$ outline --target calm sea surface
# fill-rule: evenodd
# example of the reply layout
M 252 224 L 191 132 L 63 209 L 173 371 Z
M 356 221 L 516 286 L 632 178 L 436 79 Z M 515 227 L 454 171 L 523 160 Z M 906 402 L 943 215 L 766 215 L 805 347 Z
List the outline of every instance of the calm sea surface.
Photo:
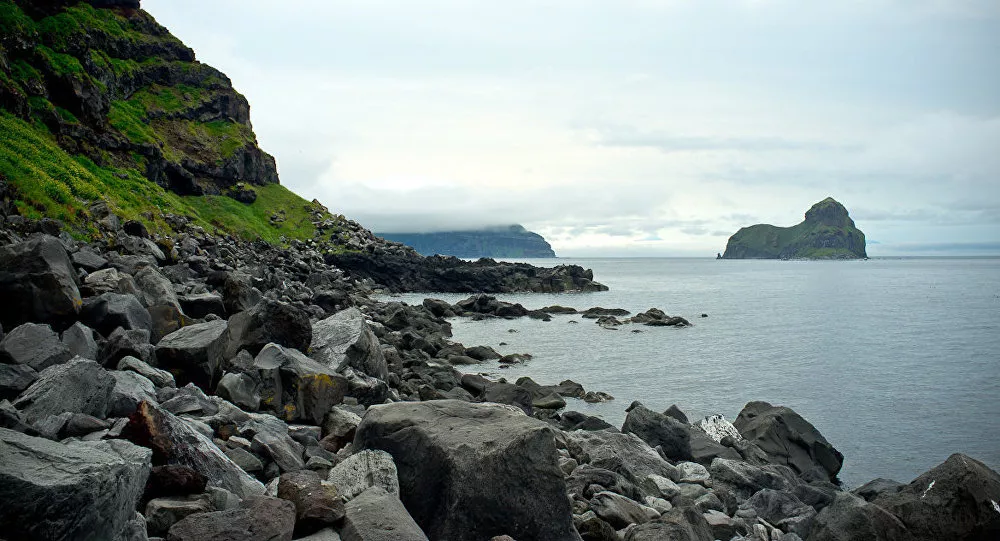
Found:
M 881 476 L 905 482 L 961 451 L 1000 471 L 1000 259 L 901 259 L 843 262 L 769 261 L 718 261 L 710 259 L 570 259 L 529 261 L 537 265 L 578 264 L 594 270 L 596 279 L 612 288 L 609 292 L 578 294 L 511 294 L 498 297 L 533 309 L 555 304 L 584 309 L 595 306 L 624 308 L 636 312 L 655 307 L 690 320 L 695 326 L 686 329 L 625 326 L 612 332 L 578 316 L 555 316 L 550 323 L 526 319 L 485 321 L 453 320 L 454 339 L 467 345 L 489 344 L 502 353 L 532 353 L 533 360 L 506 370 L 493 363 L 467 368 L 514 380 L 524 374 L 545 385 L 571 378 L 589 389 L 610 392 L 617 400 L 596 406 L 569 399 L 569 408 L 600 416 L 619 427 L 630 401 L 637 400 L 660 412 L 675 403 L 692 419 L 720 412 L 732 421 L 747 401 L 758 400 L 791 407 L 811 422 L 846 456 L 840 479 L 852 487 Z M 409 294 L 397 299 L 414 305 L 429 296 L 454 302 L 468 295 Z

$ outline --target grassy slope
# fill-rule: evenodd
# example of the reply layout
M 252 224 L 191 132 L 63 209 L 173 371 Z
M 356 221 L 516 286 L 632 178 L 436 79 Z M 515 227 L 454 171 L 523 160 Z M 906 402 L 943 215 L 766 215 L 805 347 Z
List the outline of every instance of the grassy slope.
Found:
M 168 231 L 159 213 L 184 214 L 209 231 L 273 241 L 313 238 L 312 204 L 279 185 L 256 187 L 257 201 L 249 206 L 223 196 L 182 197 L 167 191 L 143 177 L 144 163 L 138 155 L 122 167 L 100 166 L 83 156 L 72 156 L 62 149 L 41 120 L 46 113 L 56 112 L 66 124 L 79 122 L 70 112 L 54 105 L 43 96 L 30 96 L 31 124 L 0 109 L 0 174 L 19 190 L 16 205 L 22 214 L 31 218 L 51 217 L 66 222 L 78 237 L 87 237 L 97 232 L 86 216 L 91 203 L 104 199 L 121 218 L 143 220 L 153 231 Z M 170 113 L 197 106 L 209 98 L 210 89 L 184 85 L 165 87 L 153 85 L 111 105 L 108 122 L 135 143 L 155 143 L 163 146 L 165 156 L 179 160 L 186 157 L 185 151 L 170 144 L 179 138 L 213 150 L 216 158 L 224 158 L 255 137 L 248 127 L 233 122 L 221 121 L 202 123 L 184 120 L 148 121 L 149 112 Z M 35 48 L 37 56 L 59 74 L 83 78 L 102 88 L 70 53 L 70 46 L 82 32 L 100 32 L 115 38 L 140 41 L 177 39 L 172 36 L 151 36 L 130 30 L 128 22 L 111 10 L 97 9 L 83 3 L 40 21 L 34 21 L 9 0 L 0 0 L 0 33 L 10 38 L 39 36 L 44 44 Z M 27 95 L 41 84 L 42 75 L 26 61 L 12 61 L 9 71 L 0 68 L 0 81 Z M 137 60 L 111 58 L 104 51 L 88 50 L 92 62 L 120 76 L 141 66 L 165 62 L 157 58 Z M 273 226 L 269 217 L 280 212 L 284 220 Z M 184 69 L 198 69 L 200 65 L 192 64 Z
M 735 242 L 739 246 L 745 246 L 756 251 L 767 250 L 769 257 L 778 257 L 783 247 L 794 246 L 800 246 L 796 251 L 796 257 L 819 259 L 825 259 L 843 257 L 856 257 L 853 253 L 846 249 L 840 248 L 816 248 L 809 245 L 812 239 L 823 236 L 831 236 L 845 229 L 805 222 L 786 228 L 765 224 L 760 224 L 740 229 L 730 242 Z

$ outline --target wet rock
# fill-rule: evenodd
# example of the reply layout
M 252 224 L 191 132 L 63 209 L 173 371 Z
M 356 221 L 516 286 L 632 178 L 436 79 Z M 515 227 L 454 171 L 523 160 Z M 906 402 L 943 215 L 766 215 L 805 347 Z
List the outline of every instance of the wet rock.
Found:
M 220 320 L 184 327 L 164 337 L 156 347 L 157 365 L 173 373 L 178 386 L 193 383 L 204 390 L 213 390 L 219 366 L 219 358 L 211 354 L 210 350 L 226 331 L 228 323 Z
M 85 413 L 100 418 L 106 418 L 110 406 L 116 380 L 95 362 L 79 358 L 74 359 L 64 364 L 53 366 L 41 372 L 37 380 L 26 390 L 20 396 L 13 405 L 23 413 L 26 422 L 31 423 L 49 416 L 67 412 Z
M 331 368 L 309 358 L 295 350 L 282 347 L 276 344 L 269 344 L 260 351 L 254 361 L 254 367 L 259 370 L 260 377 L 263 383 L 261 390 L 262 403 L 285 421 L 307 421 L 315 425 L 322 423 L 324 417 L 334 405 L 341 403 L 348 389 L 348 383 L 346 379 Z
M 119 440 L 96 442 L 73 442 L 62 444 L 0 428 L 0 503 L 0 527 L 5 538 L 31 540 L 70 539 L 114 539 L 125 531 L 126 524 L 134 517 L 136 503 L 143 490 L 150 467 L 150 451 Z
M 576 411 L 567 411 L 560 416 L 559 423 L 561 428 L 566 431 L 583 430 L 588 430 L 592 431 L 597 430 L 614 429 L 614 427 L 599 417 L 590 416 Z
M 295 535 L 299 536 L 313 533 L 338 522 L 345 517 L 345 507 L 336 487 L 331 484 L 323 483 L 317 473 L 307 470 L 296 472 L 286 473 L 281 476 L 278 485 L 278 497 L 289 501 L 294 504 L 296 511 Z
M 973 540 L 1000 538 L 1000 475 L 980 462 L 962 454 L 953 454 L 945 462 L 921 475 L 897 491 L 885 490 L 873 502 L 898 517 L 916 539 L 929 541 L 936 539 Z
M 341 534 L 343 541 L 428 541 L 427 537 L 420 528 L 397 497 L 378 487 L 371 487 L 346 505 L 346 516 Z
M 356 308 L 349 308 L 316 323 L 312 328 L 311 357 L 322 364 L 340 370 L 348 366 L 369 376 L 385 380 L 388 375 L 388 368 L 378 340 L 365 320 L 363 314 Z
M 26 322 L 47 323 L 61 330 L 75 321 L 82 305 L 82 301 L 77 285 L 76 274 L 69 256 L 61 242 L 54 237 L 46 235 L 24 242 L 0 247 L 0 298 L 4 299 L 4 310 L 0 311 L 0 324 L 5 328 L 12 329 Z
M 171 526 L 166 541 L 202 541 L 206 540 L 233 541 L 291 541 L 295 524 L 295 506 L 290 502 L 282 499 L 263 496 L 245 498 L 238 509 L 191 515 Z
M 59 337 L 50 326 L 45 324 L 25 323 L 15 328 L 6 334 L 0 342 L 0 362 L 25 365 L 37 371 L 41 371 L 49 367 L 63 363 L 71 359 L 73 355 L 69 349 L 60 341 Z
M 516 538 L 560 540 L 576 539 L 570 506 L 565 494 L 566 489 L 551 431 L 544 423 L 527 417 L 511 407 L 444 400 L 418 403 L 398 403 L 370 408 L 358 429 L 355 444 L 359 449 L 381 449 L 391 454 L 397 464 L 402 499 L 413 517 L 432 538 L 465 539 L 482 539 L 505 534 Z M 451 502 L 463 502 L 460 507 Z
M 377 486 L 389 493 L 398 497 L 400 493 L 400 489 L 396 466 L 391 455 L 386 452 L 378 450 L 362 450 L 337 464 L 330 472 L 329 481 L 335 485 L 344 499 L 348 501 L 373 486 Z
M 743 409 L 733 424 L 743 437 L 759 446 L 767 454 L 770 461 L 775 464 L 786 465 L 794 469 L 797 473 L 802 474 L 815 470 L 830 480 L 835 480 L 843 462 L 843 455 L 838 451 L 808 422 L 790 408 L 773 406 L 765 402 L 750 402 Z
M 147 310 L 134 295 L 108 292 L 87 301 L 83 308 L 81 315 L 82 321 L 105 336 L 112 334 L 119 327 L 126 330 L 143 329 L 148 331 L 152 330 L 152 320 Z
M 61 340 L 73 356 L 77 356 L 92 360 L 97 360 L 99 351 L 97 343 L 95 339 L 93 330 L 79 321 L 62 333 Z
M 263 493 L 264 489 L 263 485 L 251 477 L 221 452 L 209 438 L 193 428 L 183 420 L 149 402 L 143 402 L 129 420 L 125 435 L 133 442 L 152 449 L 159 462 L 189 466 L 207 479 L 209 485 L 221 487 L 243 498 Z

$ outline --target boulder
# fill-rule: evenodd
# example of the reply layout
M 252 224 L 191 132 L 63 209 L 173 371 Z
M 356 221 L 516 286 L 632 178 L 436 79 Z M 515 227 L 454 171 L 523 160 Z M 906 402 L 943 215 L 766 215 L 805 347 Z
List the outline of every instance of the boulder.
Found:
M 234 272 L 226 275 L 222 285 L 222 292 L 224 300 L 224 307 L 229 314 L 234 314 L 252 309 L 262 300 L 262 293 L 253 285 L 251 277 L 244 273 Z
M 324 446 L 331 445 L 335 447 L 334 451 L 338 450 L 354 440 L 357 426 L 361 423 L 361 417 L 354 413 L 338 407 L 334 407 L 324 418 L 321 428 L 322 430 L 321 434 L 324 442 Z
M 127 356 L 118 361 L 117 370 L 122 371 L 131 371 L 137 373 L 150 380 L 156 387 L 161 388 L 167 387 L 171 388 L 176 387 L 175 379 L 169 372 L 155 368 L 135 357 Z
M 815 427 L 791 409 L 781 406 L 777 407 L 765 402 L 750 402 L 743 409 L 733 424 L 744 438 L 756 444 L 766 453 L 771 463 L 789 466 L 801 475 L 810 472 L 822 472 L 822 476 L 834 481 L 843 463 L 843 455 L 824 438 Z
M 272 343 L 302 351 L 308 351 L 312 338 L 312 330 L 308 315 L 303 311 L 289 304 L 269 299 L 264 299 L 248 310 L 232 315 L 224 332 L 213 347 L 212 354 L 214 362 L 234 358 L 241 349 L 246 349 L 253 355 L 258 354 L 267 344 Z
M 581 536 L 582 541 L 621 541 L 615 529 L 607 522 L 591 514 L 584 519 L 579 521 L 576 527 Z
M 982 463 L 963 454 L 953 454 L 945 462 L 926 472 L 898 490 L 885 490 L 872 502 L 898 517 L 917 540 L 928 541 L 938 539 L 971 540 L 1000 539 L 1000 475 Z
M 158 366 L 169 371 L 174 377 L 178 385 L 193 383 L 204 390 L 211 391 L 214 387 L 220 359 L 210 353 L 210 348 L 223 336 L 227 329 L 227 322 L 219 320 L 184 327 L 164 337 L 156 346 L 156 356 Z
M 213 314 L 225 318 L 227 313 L 222 297 L 214 293 L 201 293 L 199 294 L 191 294 L 178 297 L 179 303 L 184 313 L 193 318 L 204 318 L 210 314 Z
M 6 334 L 0 342 L 0 362 L 25 365 L 30 367 L 36 371 L 41 371 L 49 367 L 63 363 L 74 357 L 67 346 L 61 342 L 58 336 L 48 324 L 25 323 L 15 328 Z
M 12 364 L 8 364 L 0 363 L 0 400 L 7 400 L 14 399 L 32 384 L 38 377 L 38 373 L 28 365 Z
M 598 492 L 605 490 L 620 494 L 636 501 L 643 499 L 643 492 L 638 489 L 636 485 L 620 474 L 606 469 L 595 467 L 589 464 L 582 464 L 575 468 L 566 480 L 568 494 L 584 499 L 592 498 Z
M 71 259 L 74 265 L 85 270 L 89 273 L 102 269 L 108 265 L 108 260 L 100 256 L 94 252 L 88 249 L 82 249 L 71 254 Z
M 155 363 L 156 356 L 154 347 L 150 342 L 150 331 L 143 329 L 126 330 L 119 327 L 101 344 L 97 360 L 104 366 L 109 367 L 116 366 L 121 359 L 128 356 L 136 357 L 147 363 Z
M 290 502 L 282 499 L 263 496 L 255 496 L 244 499 L 239 508 L 229 510 L 191 515 L 173 525 L 166 536 L 167 541 L 292 541 L 295 522 L 295 506 Z
M 23 413 L 25 419 L 29 424 L 49 416 L 67 412 L 83 413 L 100 418 L 107 417 L 115 384 L 115 378 L 93 361 L 75 357 L 69 362 L 51 367 L 41 372 L 37 380 L 20 395 L 13 405 Z
M 148 312 L 136 296 L 129 294 L 124 294 L 108 292 L 87 301 L 83 308 L 81 315 L 82 321 L 106 337 L 120 327 L 126 330 L 143 329 L 148 331 L 152 330 L 152 321 Z
M 191 325 L 195 322 L 182 313 L 179 309 L 174 306 L 168 305 L 158 305 L 147 308 L 151 321 L 151 339 L 152 343 L 156 344 L 164 337 L 180 329 Z
M 143 495 L 144 499 L 148 499 L 195 494 L 199 494 L 205 491 L 207 484 L 206 478 L 201 474 L 188 466 L 172 464 L 153 467 L 151 472 Z
M 807 537 L 811 529 L 813 520 L 817 513 L 814 508 L 801 501 L 792 493 L 770 489 L 762 489 L 747 500 L 747 504 L 756 512 L 757 516 L 785 532 L 795 533 L 803 538 Z
M 429 541 L 427 537 L 397 497 L 378 487 L 371 487 L 346 505 L 346 514 L 341 536 L 344 541 Z M 457 537 L 447 539 L 461 539 Z
M 259 372 L 262 383 L 261 394 L 262 403 L 285 421 L 307 421 L 315 425 L 321 424 L 324 417 L 334 405 L 341 403 L 348 389 L 347 379 L 339 374 L 332 368 L 311 359 L 298 351 L 272 343 L 263 348 L 254 360 L 254 366 Z
M 280 478 L 277 491 L 278 497 L 292 502 L 296 510 L 295 534 L 299 536 L 313 533 L 338 522 L 345 517 L 345 507 L 336 487 L 331 484 L 322 482 L 318 473 L 308 470 L 282 474 Z
M 195 514 L 208 513 L 216 511 L 208 495 L 202 494 L 193 495 L 155 498 L 150 500 L 145 507 L 144 517 L 146 521 L 148 534 L 155 536 L 165 536 L 173 525 L 187 517 Z
M 498 535 L 510 535 L 520 540 L 544 539 L 554 541 L 579 539 L 572 525 L 572 515 L 551 429 L 544 423 L 528 417 L 514 408 L 488 404 L 476 404 L 453 400 L 415 403 L 400 402 L 370 408 L 358 428 L 354 445 L 355 449 L 381 449 L 392 455 L 398 469 L 402 500 L 416 521 L 430 537 L 437 539 L 478 540 Z
M 362 450 L 338 463 L 330 472 L 328 480 L 337 487 L 338 491 L 345 500 L 349 500 L 360 494 L 372 486 L 378 486 L 394 496 L 399 497 L 400 489 L 397 471 L 392 455 L 383 450 Z
M 379 343 L 361 312 L 356 308 L 348 308 L 313 325 L 312 330 L 311 352 L 310 356 L 322 364 L 341 370 L 347 365 L 370 376 L 385 380 L 388 376 L 388 367 Z
M 0 326 L 10 329 L 27 322 L 48 323 L 61 330 L 75 321 L 82 305 L 75 271 L 66 249 L 57 238 L 46 235 L 24 242 L 0 247 L 0 298 L 4 299 L 4 309 L 0 311 Z
M 86 359 L 97 360 L 99 351 L 98 345 L 95 338 L 93 329 L 90 328 L 78 321 L 62 333 L 61 340 L 73 356 L 78 356 Z
M 741 499 L 748 498 L 760 490 L 766 488 L 778 490 L 791 490 L 798 481 L 794 472 L 788 467 L 770 465 L 762 466 L 756 466 L 743 461 L 719 458 L 714 460 L 709 469 L 713 482 L 713 486 L 725 486 Z
M 140 374 L 129 371 L 110 371 L 109 373 L 115 380 L 108 410 L 107 415 L 113 417 L 127 417 L 135 412 L 141 402 L 145 401 L 156 402 L 156 388 L 152 382 Z
M 665 455 L 670 460 L 677 461 L 692 460 L 690 437 L 688 426 L 671 417 L 652 411 L 637 402 L 631 405 L 622 428 L 622 432 L 634 434 L 653 447 L 661 447 Z
M 623 475 L 632 483 L 641 484 L 649 475 L 658 475 L 674 481 L 680 478 L 677 469 L 666 461 L 644 441 L 634 434 L 626 434 L 612 430 L 602 430 L 598 431 L 579 431 L 569 434 L 572 444 L 569 451 L 578 461 L 617 472 Z
M 619 530 L 631 524 L 640 524 L 648 522 L 652 519 L 646 507 L 621 495 L 607 491 L 602 491 L 594 495 L 589 502 L 590 509 L 600 518 Z
M 838 493 L 831 504 L 816 515 L 808 541 L 909 541 L 913 539 L 911 534 L 897 517 L 878 506 L 848 493 Z
M 129 419 L 125 434 L 133 442 L 152 449 L 159 463 L 178 464 L 188 466 L 205 477 L 209 485 L 224 488 L 242 498 L 264 493 L 264 487 L 260 482 L 250 476 L 231 460 L 207 437 L 180 418 L 150 402 L 143 402 Z
M 141 294 L 141 300 L 144 306 L 148 308 L 159 306 L 170 306 L 183 313 L 177 296 L 170 281 L 159 272 L 155 267 L 147 266 L 139 270 L 134 276 L 135 283 Z
M 249 411 L 255 411 L 259 408 L 261 397 L 258 383 L 254 378 L 247 374 L 230 372 L 223 375 L 216 389 L 216 394 L 222 398 L 236 405 L 242 409 Z
M 533 400 L 531 392 L 527 389 L 510 383 L 490 383 L 485 389 L 481 399 L 485 402 L 489 402 L 514 406 L 519 407 L 526 415 L 531 415 L 533 411 Z
M 0 503 L 0 529 L 4 538 L 23 540 L 81 539 L 90 540 L 116 539 L 133 517 L 150 469 L 151 451 L 120 440 L 93 442 L 73 442 L 62 444 L 0 428 Z
M 624 541 L 713 541 L 715 537 L 711 527 L 700 512 L 692 507 L 674 508 L 655 521 L 640 525 L 628 530 L 624 537 Z

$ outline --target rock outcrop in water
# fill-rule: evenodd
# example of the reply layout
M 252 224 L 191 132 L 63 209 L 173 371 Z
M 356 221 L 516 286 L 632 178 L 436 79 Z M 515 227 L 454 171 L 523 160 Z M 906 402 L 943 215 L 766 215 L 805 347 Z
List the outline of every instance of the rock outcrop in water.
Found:
M 377 233 L 381 237 L 413 247 L 420 254 L 429 256 L 434 255 L 453 256 L 461 258 L 553 258 L 557 256 L 549 244 L 541 235 L 529 231 L 519 224 L 506 227 L 499 227 L 476 230 L 453 231 L 424 233 L 407 233 L 403 232 Z
M 827 198 L 813 206 L 806 212 L 804 221 L 797 225 L 785 228 L 762 224 L 742 228 L 729 239 L 725 252 L 721 255 L 721 259 L 862 259 L 867 257 L 865 235 L 857 228 L 843 205 L 831 198 Z

